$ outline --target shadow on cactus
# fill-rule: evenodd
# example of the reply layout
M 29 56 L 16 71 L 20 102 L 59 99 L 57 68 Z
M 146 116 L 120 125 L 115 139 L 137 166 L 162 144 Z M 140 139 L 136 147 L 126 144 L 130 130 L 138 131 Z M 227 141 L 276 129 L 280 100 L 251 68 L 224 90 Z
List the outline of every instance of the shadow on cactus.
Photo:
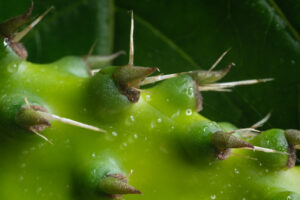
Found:
M 218 83 L 230 70 L 232 64 L 220 71 L 213 70 L 228 51 L 222 54 L 208 71 L 199 70 L 165 75 L 160 74 L 149 76 L 157 71 L 158 67 L 142 67 L 134 65 L 133 27 L 133 13 L 131 17 L 131 26 L 129 60 L 128 64 L 120 67 L 115 66 L 101 67 L 122 53 L 105 56 L 95 56 L 91 53 L 82 57 L 65 57 L 55 62 L 47 64 L 37 64 L 26 61 L 27 52 L 20 42 L 30 29 L 37 24 L 46 13 L 21 30 L 28 21 L 33 4 L 26 13 L 8 20 L 0 25 L 1 40 L 0 53 L 0 79 L 1 154 L 2 160 L 0 176 L 1 180 L 0 199 L 62 199 L 196 199 L 300 199 L 299 188 L 300 167 L 295 166 L 296 151 L 300 146 L 300 131 L 276 129 L 261 131 L 257 130 L 269 119 L 270 115 L 249 127 L 239 129 L 229 123 L 219 123 L 208 119 L 199 114 L 202 108 L 201 92 L 209 91 L 226 92 L 237 86 L 265 82 L 272 79 L 247 80 L 232 82 Z

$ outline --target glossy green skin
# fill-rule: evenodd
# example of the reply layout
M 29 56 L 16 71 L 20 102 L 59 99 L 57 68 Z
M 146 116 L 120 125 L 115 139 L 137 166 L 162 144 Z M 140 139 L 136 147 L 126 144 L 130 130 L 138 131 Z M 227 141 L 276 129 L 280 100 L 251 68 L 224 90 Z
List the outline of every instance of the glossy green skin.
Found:
M 298 166 L 286 171 L 281 161 L 287 158 L 280 158 L 278 168 L 270 167 L 266 163 L 278 163 L 278 158 L 269 154 L 260 155 L 254 154 L 247 150 L 234 150 L 236 154 L 256 156 L 260 159 L 256 161 L 243 157 L 233 156 L 223 162 L 215 159 L 213 146 L 210 142 L 210 136 L 217 130 L 234 129 L 232 126 L 211 122 L 196 112 L 195 96 L 192 79 L 187 76 L 170 79 L 142 92 L 140 100 L 132 105 L 118 90 L 111 77 L 115 67 L 105 69 L 93 77 L 89 77 L 84 64 L 79 58 L 71 57 L 49 64 L 40 65 L 21 60 L 1 41 L 0 54 L 0 98 L 1 136 L 0 154 L 2 161 L 0 165 L 0 199 L 19 200 L 55 199 L 60 200 L 107 199 L 97 188 L 97 181 L 108 173 L 118 173 L 129 174 L 132 168 L 133 172 L 129 179 L 129 183 L 141 191 L 143 195 L 126 195 L 125 199 L 151 200 L 156 199 L 229 199 L 288 199 L 299 199 L 298 194 L 300 183 L 300 170 Z M 23 105 L 26 96 L 30 103 L 44 106 L 49 112 L 108 130 L 108 133 L 99 133 L 55 122 L 42 133 L 54 143 L 53 146 L 32 133 L 17 126 L 14 121 L 15 112 Z M 279 130 L 271 130 L 263 134 L 277 135 Z

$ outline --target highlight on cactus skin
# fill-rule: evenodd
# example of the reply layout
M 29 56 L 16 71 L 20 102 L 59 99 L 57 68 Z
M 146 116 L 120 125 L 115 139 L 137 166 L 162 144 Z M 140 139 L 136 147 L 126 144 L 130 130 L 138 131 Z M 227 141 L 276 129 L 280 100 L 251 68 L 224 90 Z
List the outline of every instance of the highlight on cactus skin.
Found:
M 0 24 L 0 92 L 1 146 L 0 151 L 2 158 L 0 177 L 3 184 L 0 188 L 0 199 L 18 200 L 23 199 L 58 199 L 65 200 L 78 199 L 229 199 L 277 199 L 300 199 L 300 167 L 295 165 L 297 159 L 296 150 L 300 148 L 300 130 L 292 130 L 272 129 L 263 131 L 257 130 L 268 120 L 270 114 L 250 127 L 240 129 L 229 123 L 218 123 L 206 118 L 199 113 L 203 108 L 201 92 L 207 91 L 226 92 L 237 86 L 254 84 L 271 81 L 270 78 L 217 83 L 228 73 L 234 64 L 230 63 L 227 68 L 220 70 L 213 70 L 229 51 L 225 51 L 209 70 L 199 70 L 163 75 L 151 75 L 157 71 L 158 67 L 142 67 L 134 65 L 134 46 L 133 37 L 134 25 L 133 12 L 131 16 L 129 63 L 123 66 L 102 66 L 123 53 L 122 51 L 107 56 L 94 56 L 90 50 L 87 56 L 77 57 L 66 57 L 49 64 L 37 64 L 27 61 L 27 51 L 19 41 L 52 9 L 46 11 L 23 30 L 19 28 L 27 24 L 33 8 L 33 3 L 26 13 L 8 20 Z

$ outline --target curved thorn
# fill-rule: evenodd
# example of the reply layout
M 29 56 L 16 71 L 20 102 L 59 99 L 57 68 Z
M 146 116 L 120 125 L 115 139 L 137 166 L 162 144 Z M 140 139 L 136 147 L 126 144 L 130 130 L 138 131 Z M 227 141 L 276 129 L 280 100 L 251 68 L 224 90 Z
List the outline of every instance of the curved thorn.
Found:
M 14 42 L 18 42 L 25 36 L 26 36 L 29 31 L 33 28 L 48 14 L 54 7 L 52 6 L 49 8 L 41 15 L 36 19 L 29 25 L 24 29 L 16 34 L 13 39 Z
M 30 128 L 30 132 L 31 131 L 36 134 L 36 135 L 40 137 L 49 143 L 53 145 L 53 144 L 48 138 L 41 134 L 33 128 Z
M 206 75 L 209 74 L 220 62 L 224 57 L 231 49 L 230 47 L 229 49 L 222 53 L 221 55 L 210 68 L 206 73 L 204 76 L 204 77 L 208 76 Z
M 269 112 L 265 117 L 251 126 L 251 128 L 257 128 L 262 126 L 268 121 L 271 116 L 271 112 Z

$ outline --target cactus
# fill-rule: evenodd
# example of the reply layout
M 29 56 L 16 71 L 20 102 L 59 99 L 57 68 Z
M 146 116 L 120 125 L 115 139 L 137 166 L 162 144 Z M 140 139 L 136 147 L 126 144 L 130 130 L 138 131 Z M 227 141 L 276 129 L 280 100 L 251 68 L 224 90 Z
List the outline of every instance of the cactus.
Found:
M 227 52 L 223 53 L 213 66 L 207 71 L 200 70 L 164 75 L 152 75 L 158 68 L 134 66 L 133 25 L 133 13 L 131 20 L 129 63 L 123 66 L 102 66 L 103 61 L 110 61 L 121 53 L 105 57 L 88 56 L 84 57 L 69 56 L 48 64 L 36 64 L 26 60 L 27 52 L 20 41 L 33 26 L 20 29 L 28 21 L 32 9 L 32 5 L 26 13 L 6 21 L 0 25 L 1 40 L 0 45 L 0 96 L 1 142 L 0 153 L 2 160 L 0 175 L 1 180 L 0 199 L 59 199 L 63 200 L 76 199 L 245 199 L 300 199 L 300 168 L 296 165 L 296 150 L 300 145 L 300 131 L 292 129 L 274 129 L 259 131 L 259 127 L 267 120 L 269 116 L 250 127 L 240 129 L 229 123 L 217 123 L 201 115 L 202 101 L 201 93 L 207 91 L 227 91 L 236 86 L 265 82 L 272 79 L 260 79 L 218 83 L 229 71 L 232 64 L 220 71 L 214 69 Z M 43 15 L 31 24 L 37 24 Z

